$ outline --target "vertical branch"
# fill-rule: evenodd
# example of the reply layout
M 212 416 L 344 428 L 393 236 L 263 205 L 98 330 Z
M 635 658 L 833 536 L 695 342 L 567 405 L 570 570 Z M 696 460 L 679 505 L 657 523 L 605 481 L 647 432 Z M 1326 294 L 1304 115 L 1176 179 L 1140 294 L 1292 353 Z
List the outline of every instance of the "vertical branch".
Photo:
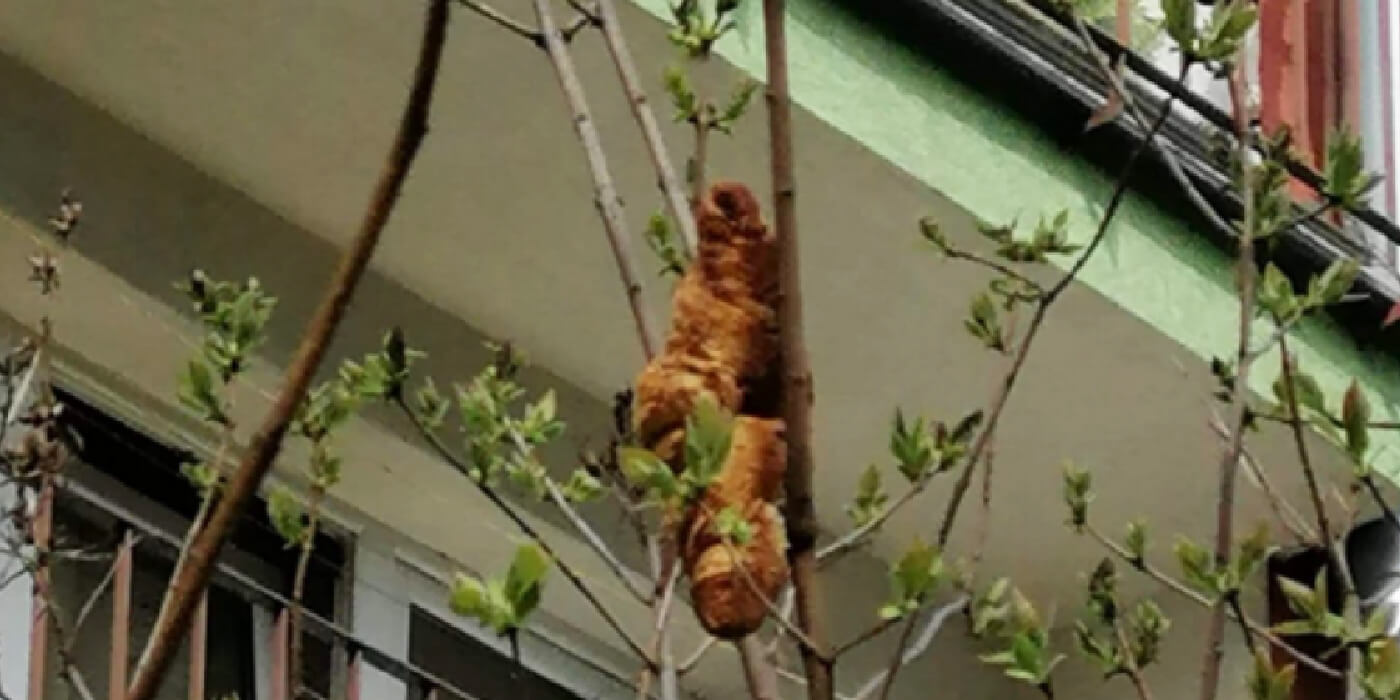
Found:
M 555 23 L 546 0 L 532 0 L 543 43 L 573 117 L 572 122 L 584 150 L 594 188 L 595 202 L 614 256 L 646 358 L 651 358 L 657 351 L 659 334 L 644 305 L 643 286 L 631 253 L 631 238 L 622 205 L 611 175 L 603 148 L 572 59 Z
M 444 46 L 448 16 L 447 0 L 430 0 L 411 91 L 389 155 L 357 235 L 346 252 L 284 376 L 282 391 L 269 411 L 206 524 L 194 537 L 187 561 L 174 575 L 167 593 L 169 614 L 158 617 L 127 694 L 128 700 L 151 700 L 170 664 L 209 581 L 218 555 L 234 524 L 272 466 L 290 422 L 345 313 L 358 282 L 367 267 L 428 128 L 429 109 Z
M 770 154 L 775 227 L 778 248 L 781 405 L 781 415 L 786 425 L 788 464 L 784 479 L 785 496 L 784 511 L 789 544 L 789 558 L 795 592 L 799 627 L 815 647 L 799 646 L 810 700 L 830 700 L 834 693 L 832 669 L 826 658 L 828 639 L 815 550 L 818 529 L 813 490 L 812 422 L 811 415 L 814 393 L 805 341 L 796 209 L 796 196 L 785 24 L 785 0 L 763 0 L 763 8 L 767 72 L 766 98 L 768 107 Z
M 747 689 L 752 700 L 781 700 L 777 683 L 777 675 L 773 664 L 768 661 L 764 647 L 756 635 L 749 635 L 737 643 Z
M 597 0 L 597 14 L 608 50 L 628 98 L 629 107 L 641 131 L 668 208 L 680 229 L 683 241 L 688 249 L 693 251 L 697 243 L 696 227 L 687 202 L 685 191 L 677 177 L 655 116 L 641 83 L 632 57 L 624 36 L 613 0 Z
M 1239 296 L 1238 337 L 1234 385 L 1231 398 L 1230 437 L 1219 466 L 1219 482 L 1216 514 L 1215 561 L 1217 567 L 1224 567 L 1230 562 L 1233 537 L 1234 496 L 1236 478 L 1243 448 L 1244 431 L 1248 407 L 1248 379 L 1252 356 L 1250 351 L 1251 327 L 1254 315 L 1255 280 L 1257 273 L 1254 252 L 1255 221 L 1252 171 L 1248 161 L 1250 154 L 1250 117 L 1243 69 L 1236 65 L 1230 67 L 1229 83 L 1234 115 L 1236 146 L 1241 172 L 1240 191 L 1244 212 L 1237 236 L 1236 284 Z M 1207 633 L 1207 642 L 1201 677 L 1200 697 L 1204 700 L 1213 700 L 1217 696 L 1223 656 L 1224 631 L 1230 594 L 1214 602 Z
M 288 662 L 288 683 L 294 699 L 298 694 L 302 678 L 303 654 L 302 620 L 304 608 L 303 602 L 305 581 L 313 552 L 320 521 L 320 512 L 325 493 L 325 487 L 319 483 L 314 483 L 310 489 L 307 508 L 307 525 L 300 545 L 300 549 L 294 575 L 289 621 Z

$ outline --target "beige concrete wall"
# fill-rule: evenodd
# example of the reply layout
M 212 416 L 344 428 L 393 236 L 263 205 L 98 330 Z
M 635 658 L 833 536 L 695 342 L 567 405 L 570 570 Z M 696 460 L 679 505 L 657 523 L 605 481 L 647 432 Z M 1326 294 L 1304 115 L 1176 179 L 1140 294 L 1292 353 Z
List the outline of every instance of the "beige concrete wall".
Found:
M 51 313 L 70 373 L 116 409 L 194 441 L 201 437 L 171 404 L 175 369 L 195 335 L 169 284 L 195 265 L 225 277 L 257 274 L 282 301 L 263 363 L 239 392 L 238 415 L 244 426 L 256 421 L 367 191 L 400 101 L 418 23 L 414 3 L 304 2 L 18 0 L 0 9 L 0 86 L 0 209 L 16 217 L 0 223 L 0 260 L 22 261 L 30 251 L 29 227 L 43 220 L 61 186 L 78 187 L 89 208 L 56 305 L 39 305 L 19 273 L 0 276 L 0 310 L 25 326 Z M 485 359 L 479 343 L 487 335 L 515 340 L 540 363 L 526 383 L 557 388 L 571 433 L 548 458 L 558 469 L 570 466 L 575 448 L 599 442 L 607 422 L 606 399 L 638 369 L 639 355 L 591 204 L 584 169 L 546 64 L 532 49 L 467 14 L 456 16 L 432 134 L 334 354 L 354 355 L 373 345 L 384 328 L 399 323 L 431 356 L 425 368 L 440 379 L 467 377 Z M 1058 495 L 1059 463 L 1067 456 L 1097 469 L 1101 493 L 1095 515 L 1114 532 L 1131 515 L 1150 515 L 1165 558 L 1171 533 L 1208 534 L 1218 447 L 1206 426 L 1210 378 L 1196 358 L 1092 292 L 1075 287 L 1057 308 L 1008 413 L 1000 440 L 986 573 L 1012 575 L 1038 601 L 1068 620 L 1080 605 L 1079 578 L 1102 553 L 1065 531 Z M 937 263 L 916 246 L 915 220 L 934 213 L 957 241 L 975 241 L 972 217 L 806 114 L 798 114 L 799 158 L 812 350 L 818 377 L 819 500 L 828 529 L 844 529 L 842 505 L 864 465 L 882 460 L 892 406 L 952 419 L 985 399 L 1001 363 L 966 340 L 960 328 L 966 300 L 987 278 L 969 267 Z M 513 534 L 468 485 L 409 441 L 402 421 L 373 412 L 347 436 L 347 481 L 336 489 L 338 515 L 390 556 L 398 549 L 490 571 L 506 560 Z M 948 486 L 942 481 L 891 524 L 872 550 L 835 567 L 826 576 L 838 639 L 863 629 L 886 590 L 883 557 L 936 527 Z M 656 206 L 652 177 L 597 39 L 585 34 L 577 53 L 634 226 Z M 968 698 L 1019 697 L 975 662 L 959 635 L 946 634 L 936 655 L 907 673 L 903 697 L 923 697 L 932 683 Z M 543 623 L 590 655 L 627 668 L 597 619 L 566 586 L 554 585 Z M 1157 679 L 1163 698 L 1190 697 L 1199 656 L 1199 616 L 1173 604 L 1179 621 Z M 642 639 L 647 617 L 546 511 L 534 515 Z M 756 121 L 714 147 L 714 173 L 764 183 L 762 132 Z M 624 16 L 645 66 L 668 55 L 657 23 L 630 9 Z M 737 680 L 726 653 L 694 675 L 710 697 L 732 697 Z M 1288 440 L 1269 432 L 1254 442 L 1265 464 L 1290 465 Z M 1095 690 L 1086 672 L 1070 671 L 1072 698 L 1123 698 L 1120 685 Z M 609 538 L 628 550 L 620 518 L 596 513 Z M 854 662 L 867 670 L 889 655 L 887 639 Z M 1245 520 L 1263 512 L 1258 493 L 1245 486 Z M 682 650 L 696 639 L 693 624 L 681 616 Z M 293 479 L 299 452 L 293 449 L 281 469 Z M 1297 494 L 1297 480 L 1281 474 L 1281 489 Z M 685 144 L 683 130 L 667 130 L 673 146 Z M 660 313 L 660 284 L 652 283 L 653 309 Z M 1135 582 L 1134 594 L 1160 592 Z

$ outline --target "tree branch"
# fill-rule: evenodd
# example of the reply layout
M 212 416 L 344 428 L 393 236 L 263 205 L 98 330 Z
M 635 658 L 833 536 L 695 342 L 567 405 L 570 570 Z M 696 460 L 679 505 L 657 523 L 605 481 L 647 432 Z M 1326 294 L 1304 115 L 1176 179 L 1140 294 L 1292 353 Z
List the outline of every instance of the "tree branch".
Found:
M 471 477 L 471 468 L 447 447 L 438 436 L 421 421 L 400 396 L 395 403 L 412 423 L 419 433 L 441 458 L 465 477 L 500 511 L 507 516 L 521 533 L 535 542 L 561 572 L 639 659 L 643 661 L 649 669 L 655 669 L 655 660 L 630 637 L 608 608 L 602 603 L 574 569 L 521 514 L 483 480 Z
M 1256 265 L 1254 258 L 1255 221 L 1252 173 L 1248 165 L 1250 119 L 1242 69 L 1231 65 L 1229 81 L 1236 128 L 1237 152 L 1244 167 L 1239 184 L 1244 207 L 1243 221 L 1236 238 L 1238 247 L 1235 273 L 1239 304 L 1235 378 L 1231 399 L 1230 438 L 1220 460 L 1216 516 L 1215 561 L 1217 567 L 1225 567 L 1230 561 L 1233 542 L 1234 490 L 1243 443 L 1245 426 L 1248 414 L 1248 379 L 1252 358 L 1250 351 L 1252 323 L 1254 316 Z M 1201 673 L 1201 700 L 1214 700 L 1217 694 L 1224 651 L 1223 645 L 1228 595 L 1215 602 L 1208 629 L 1205 656 Z
M 597 533 L 570 504 L 554 480 L 546 476 L 544 480 L 549 498 L 566 517 L 581 536 L 634 597 L 644 605 L 652 605 L 654 601 L 653 595 L 641 584 L 637 582 L 634 573 L 623 564 Z
M 171 615 L 158 617 L 127 694 L 127 700 L 152 700 L 180 642 L 185 638 L 195 608 L 208 583 L 219 553 L 234 524 L 272 466 L 294 412 L 299 405 L 364 272 L 396 202 L 409 169 L 427 131 L 429 108 L 445 41 L 448 16 L 447 0 L 431 0 L 410 95 L 391 151 L 358 234 L 345 254 L 321 303 L 307 327 L 301 343 L 283 379 L 283 389 L 258 430 L 206 526 L 195 536 L 186 565 L 176 572 L 167 592 Z
M 945 547 L 951 534 L 960 506 L 971 484 L 973 474 L 982 455 L 990 443 L 1025 360 L 1051 306 L 1076 278 L 1104 240 L 1128 190 L 1132 172 L 1155 135 L 1161 129 L 1170 113 L 1173 101 L 1170 97 L 1155 122 L 1151 125 L 1145 138 L 1134 147 L 1121 171 L 1093 238 L 1065 275 L 1041 297 L 1036 306 L 1026 331 L 1013 357 L 1011 368 L 1003 378 L 999 390 L 991 403 L 986 424 L 971 448 L 951 494 L 939 532 L 937 543 L 940 548 Z M 891 506 L 883 515 L 873 520 L 870 525 L 877 526 L 883 523 L 896 506 Z M 926 482 L 922 480 L 917 488 L 922 489 Z
M 301 685 L 303 660 L 302 655 L 303 644 L 302 635 L 303 600 L 304 586 L 320 521 L 321 505 L 325 495 L 325 487 L 316 482 L 310 489 L 307 510 L 307 523 L 294 572 L 292 594 L 288 620 L 287 688 L 291 689 L 291 695 L 294 700 L 299 696 L 298 690 Z
M 1178 595 L 1203 607 L 1210 608 L 1215 605 L 1212 601 L 1180 581 L 1173 578 L 1143 559 L 1139 559 L 1120 544 L 1114 541 L 1092 526 L 1086 524 L 1083 531 L 1090 535 L 1105 548 L 1138 571 L 1161 584 Z M 1308 654 L 1293 647 L 1276 635 L 1266 626 L 1245 617 L 1243 621 L 1253 633 L 1289 655 L 1303 665 L 1327 676 L 1335 678 L 1340 677 L 1339 673 L 1318 661 Z M 1237 614 L 1233 610 L 1228 613 L 1234 618 Z
M 815 395 L 805 340 L 796 203 L 796 191 L 787 57 L 785 0 L 763 0 L 764 33 L 767 71 L 766 99 L 768 109 L 771 180 L 778 254 L 779 296 L 780 395 L 781 415 L 786 428 L 788 463 L 784 478 L 784 513 L 789 545 L 788 555 L 796 600 L 798 624 L 810 642 L 799 647 L 810 700 L 831 700 L 835 692 L 830 663 L 825 659 L 828 637 L 815 548 L 819 530 L 813 494 L 812 407 Z
M 1306 523 L 1299 511 L 1277 491 L 1267 473 L 1245 446 L 1241 447 L 1241 460 L 1259 485 L 1281 525 L 1290 532 L 1298 543 L 1318 541 L 1318 536 Z M 1216 434 L 1228 443 L 1232 439 L 1230 429 L 1214 414 L 1209 423 Z
M 970 600 L 965 594 L 934 610 L 928 621 L 916 637 L 912 633 L 916 627 L 915 620 L 918 615 L 911 615 L 894 657 L 888 667 L 867 680 L 855 694 L 853 700 L 864 700 L 872 695 L 877 689 L 881 691 L 881 697 L 886 699 L 891 691 L 897 671 L 903 666 L 914 662 L 926 651 L 946 621 L 955 613 L 965 608 Z
M 573 117 L 573 125 L 584 151 L 594 187 L 595 203 L 614 256 L 643 349 L 647 359 L 655 355 L 659 335 L 650 315 L 645 308 L 642 283 L 630 251 L 631 238 L 620 198 L 616 190 L 598 134 L 573 62 L 551 15 L 548 0 L 532 0 L 545 48 Z
M 628 98 L 629 107 L 640 129 L 657 177 L 657 182 L 672 216 L 680 230 L 683 242 L 693 255 L 697 242 L 696 227 L 683 186 L 677 177 L 655 116 L 641 81 L 622 31 L 614 0 L 598 0 L 598 18 L 608 50 Z

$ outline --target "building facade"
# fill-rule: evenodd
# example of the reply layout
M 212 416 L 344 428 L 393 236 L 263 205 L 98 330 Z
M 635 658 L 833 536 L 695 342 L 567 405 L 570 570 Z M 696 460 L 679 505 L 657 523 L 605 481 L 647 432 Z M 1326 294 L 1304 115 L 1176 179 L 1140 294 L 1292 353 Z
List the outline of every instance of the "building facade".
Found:
M 95 556 L 58 565 L 55 584 L 65 606 L 80 609 L 113 556 L 129 562 L 74 641 L 73 657 L 99 696 L 134 663 L 195 502 L 179 465 L 212 453 L 216 439 L 176 402 L 176 375 L 199 331 L 174 282 L 198 267 L 223 280 L 256 276 L 279 301 L 269 340 L 233 399 L 236 424 L 257 425 L 339 249 L 350 238 L 395 123 L 417 41 L 421 2 L 9 0 L 0 9 L 0 258 L 21 269 L 63 188 L 73 187 L 87 207 L 54 297 L 40 297 L 21 273 L 0 275 L 0 328 L 16 339 L 53 320 L 55 381 L 82 441 L 48 510 L 55 536 L 89 544 Z M 1125 122 L 1083 132 L 1105 89 L 1079 40 L 1032 1 L 904 0 L 880 4 L 792 0 L 789 18 L 810 343 L 817 380 L 818 503 L 829 537 L 847 529 L 843 509 L 864 466 L 883 457 L 893 408 L 948 419 L 963 415 L 989 395 L 1002 366 L 961 331 L 967 301 L 988 278 L 920 251 L 917 221 L 933 215 L 955 241 L 975 245 L 978 225 L 1068 211 L 1075 239 L 1088 239 L 1134 131 Z M 374 348 L 385 328 L 402 326 L 440 386 L 469 377 L 490 359 L 485 340 L 508 339 L 528 355 L 527 388 L 555 390 L 568 435 L 544 457 L 563 473 L 609 436 L 612 398 L 642 366 L 628 314 L 593 207 L 587 172 L 549 64 L 533 45 L 456 6 L 429 137 L 331 358 L 354 357 Z M 1141 514 L 1161 533 L 1210 534 L 1219 443 L 1209 426 L 1210 358 L 1230 351 L 1236 326 L 1228 251 L 1154 163 L 1129 194 L 1109 243 L 1057 306 L 1003 425 L 985 571 L 1010 576 L 1045 609 L 1078 610 L 1082 580 L 1103 552 L 1067 531 L 1058 492 L 1063 459 L 1094 467 L 1101 495 L 1095 513 L 1114 528 Z M 333 490 L 308 589 L 308 644 L 302 689 L 320 697 L 505 699 L 506 642 L 446 609 L 444 581 L 455 571 L 498 572 L 519 542 L 509 523 L 389 412 L 369 411 L 344 432 L 345 479 Z M 259 505 L 248 511 L 162 697 L 283 699 L 289 564 Z M 1294 351 L 1332 397 L 1358 377 L 1381 420 L 1400 417 L 1396 336 L 1377 322 L 1396 298 L 1392 182 L 1385 183 L 1370 218 L 1296 232 L 1288 250 L 1299 275 L 1345 254 L 1363 259 L 1364 300 L 1301 329 Z M 637 665 L 572 589 L 553 580 L 522 648 L 535 698 L 631 698 Z M 1316 83 L 1278 55 L 1300 45 L 1267 1 L 1256 39 L 1261 119 L 1301 124 L 1312 134 L 1349 122 L 1361 130 L 1377 170 L 1390 174 L 1391 90 L 1356 90 L 1356 108 L 1321 111 L 1286 88 Z M 634 231 L 663 205 L 602 39 L 589 28 L 570 44 Z M 838 638 L 868 627 L 886 593 L 888 559 L 917 534 L 929 535 L 950 485 L 935 481 L 924 508 L 905 511 L 870 546 L 825 573 Z M 64 697 L 55 653 L 33 629 L 32 591 L 15 584 L 0 592 L 0 686 L 11 699 Z M 894 695 L 920 698 L 932 682 L 966 698 L 1020 698 L 959 634 L 943 634 Z M 1204 151 L 1222 105 L 1208 80 L 1192 82 L 1165 134 L 1193 181 L 1207 191 L 1224 177 Z M 1193 693 L 1205 616 L 1149 583 L 1131 581 L 1130 595 L 1155 595 L 1176 623 L 1153 681 L 1169 699 Z M 633 636 L 645 636 L 651 613 L 634 601 L 555 513 L 523 503 L 533 524 L 583 571 Z M 665 38 L 666 0 L 628 0 L 621 19 L 655 101 L 672 51 Z M 758 110 L 712 147 L 710 172 L 767 190 L 766 132 Z M 762 47 L 732 35 L 701 80 L 712 93 L 763 73 Z M 684 677 L 695 697 L 740 697 L 734 651 L 721 645 Z M 1302 493 L 1287 432 L 1265 429 L 1250 445 L 1287 494 Z M 1120 698 L 1126 690 L 1073 663 L 1064 680 L 1068 698 Z M 623 521 L 605 511 L 585 513 L 631 567 L 645 568 Z M 1130 62 L 1134 88 L 1153 107 L 1167 89 L 1147 68 L 1171 68 L 1169 54 Z M 840 684 L 849 693 L 892 652 L 892 637 L 856 655 Z M 299 488 L 304 446 L 290 445 L 273 478 Z M 697 625 L 679 615 L 672 640 L 682 656 L 705 642 Z M 1390 63 L 1362 61 L 1350 75 L 1365 85 L 1388 85 Z M 1359 56 L 1390 55 L 1390 32 L 1360 33 Z M 1226 689 L 1241 698 L 1247 657 L 1231 652 Z M 1263 494 L 1242 488 L 1242 518 L 1266 517 Z M 668 284 L 648 278 L 646 303 L 661 318 Z M 671 124 L 664 133 L 675 155 L 688 151 L 689 128 Z M 528 18 L 528 2 L 501 0 L 501 11 Z M 1392 28 L 1392 17 L 1336 27 Z M 1247 602 L 1265 612 L 1268 594 L 1260 589 Z M 961 528 L 953 543 L 969 547 L 973 528 Z M 1251 387 L 1267 396 L 1270 370 Z M 1400 476 L 1400 456 L 1381 467 Z

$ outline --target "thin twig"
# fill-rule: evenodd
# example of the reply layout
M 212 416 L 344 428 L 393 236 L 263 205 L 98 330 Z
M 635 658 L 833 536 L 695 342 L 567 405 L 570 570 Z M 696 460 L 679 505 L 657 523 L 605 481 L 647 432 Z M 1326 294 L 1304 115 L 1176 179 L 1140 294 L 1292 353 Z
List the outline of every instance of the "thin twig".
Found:
M 1296 508 L 1278 492 L 1267 472 L 1258 462 L 1247 447 L 1241 447 L 1241 460 L 1259 485 L 1281 525 L 1290 532 L 1298 543 L 1314 542 L 1318 540 L 1317 534 L 1310 528 Z M 1220 437 L 1228 442 L 1231 438 L 1231 433 L 1217 415 L 1212 415 L 1209 425 Z
M 158 617 L 127 694 L 127 700 L 151 700 L 190 627 L 191 617 L 209 581 L 219 553 L 235 523 L 265 477 L 281 447 L 283 437 L 350 302 L 358 282 L 367 267 L 428 127 L 429 108 L 445 41 L 448 16 L 448 0 L 431 0 L 426 16 L 422 42 L 410 93 L 394 142 L 357 235 L 346 252 L 283 378 L 283 389 L 266 416 L 206 526 L 196 536 L 186 565 L 175 573 L 166 595 L 173 600 L 170 616 Z
M 538 44 L 542 39 L 539 31 L 479 0 L 457 0 L 458 3 L 474 12 L 519 36 Z
M 297 697 L 297 690 L 301 685 L 303 660 L 302 655 L 303 643 L 302 634 L 303 598 L 305 582 L 320 522 L 321 505 L 325 495 L 325 487 L 320 483 L 313 483 L 309 491 L 306 528 L 303 533 L 293 579 L 292 604 L 289 609 L 288 628 L 287 687 L 291 689 L 293 697 Z
M 878 689 L 884 688 L 886 693 L 893 684 L 894 676 L 899 667 L 912 663 L 925 653 L 945 623 L 953 614 L 966 608 L 969 599 L 965 594 L 934 610 L 918 635 L 914 636 L 906 631 L 905 640 L 908 646 L 901 644 L 898 652 L 890 665 L 867 680 L 853 696 L 854 700 L 864 700 L 872 695 Z M 911 623 L 908 630 L 914 629 L 911 615 Z
M 545 477 L 544 481 L 549 498 L 566 517 L 577 531 L 632 595 L 644 605 L 651 605 L 654 597 L 646 590 L 647 586 L 638 582 L 634 573 L 622 563 L 596 532 L 571 505 L 553 479 Z
M 497 509 L 507 516 L 521 533 L 535 542 L 549 557 L 553 563 L 638 658 L 650 668 L 655 669 L 655 661 L 627 633 L 612 613 L 597 597 L 578 574 L 522 515 L 483 480 L 472 476 L 472 469 L 453 453 L 435 432 L 425 425 L 403 398 L 398 397 L 396 404 L 425 440 L 444 461 L 466 477 Z
M 749 695 L 751 700 L 780 700 L 776 670 L 776 665 L 768 662 L 762 645 L 756 636 L 750 634 L 736 643 Z
M 1124 671 L 1131 682 L 1140 700 L 1153 700 L 1153 696 L 1142 672 L 1120 619 L 1115 618 L 1113 622 L 1112 627 L 1124 661 Z
M 593 184 L 596 206 L 612 251 L 646 358 L 654 356 L 659 336 L 653 321 L 645 306 L 641 279 L 630 251 L 631 237 L 620 197 L 616 190 L 603 148 L 572 59 L 562 38 L 555 26 L 548 0 L 532 0 L 545 48 L 573 117 L 572 122 L 584 152 Z
M 1104 240 L 1130 186 L 1131 175 L 1152 137 L 1161 129 L 1170 113 L 1173 102 L 1169 97 L 1157 119 L 1148 130 L 1147 138 L 1137 144 L 1129 155 L 1122 170 L 1092 239 L 1064 276 L 1042 296 L 1036 305 L 1028 326 L 1014 355 L 1010 369 L 1001 381 L 1000 387 L 990 406 L 986 425 L 980 432 L 964 461 L 963 469 L 954 485 L 939 532 L 937 542 L 940 548 L 945 547 L 951 534 L 961 504 L 971 484 L 973 474 L 982 454 L 994 434 L 1023 365 L 1051 306 L 1076 278 Z M 896 506 L 891 506 L 880 516 L 874 519 L 867 527 L 879 526 Z M 921 480 L 918 488 L 922 488 L 926 482 Z
M 81 607 L 72 628 L 75 638 L 69 640 L 68 653 L 72 654 L 72 646 L 76 641 L 76 636 L 95 607 L 98 601 L 111 584 L 121 563 L 119 557 L 114 557 L 112 564 L 107 570 L 102 578 Z M 129 542 L 125 542 L 119 547 L 128 547 L 134 550 L 140 540 L 140 536 L 135 536 Z
M 1138 558 L 1117 542 L 1108 537 L 1091 525 L 1086 525 L 1084 531 L 1115 555 L 1141 573 L 1156 581 L 1178 595 L 1203 607 L 1211 608 L 1214 604 L 1210 599 L 1182 582 L 1172 577 L 1145 560 Z M 1303 665 L 1330 677 L 1339 678 L 1341 674 L 1321 663 L 1310 655 L 1293 647 L 1276 635 L 1266 626 L 1246 617 L 1245 622 L 1253 633 L 1289 655 Z M 1233 617 L 1237 614 L 1232 610 L 1228 612 Z
M 1217 568 L 1223 568 L 1229 563 L 1233 544 L 1234 494 L 1248 412 L 1248 379 L 1252 361 L 1250 350 L 1257 270 L 1254 258 L 1255 220 L 1252 171 L 1246 166 L 1239 183 L 1244 209 L 1242 224 L 1236 238 L 1238 244 L 1235 273 L 1239 303 L 1235 376 L 1231 399 L 1230 438 L 1219 462 L 1218 490 L 1214 555 Z M 1215 602 L 1208 627 L 1201 679 L 1200 697 L 1204 700 L 1213 700 L 1217 696 L 1224 651 L 1223 647 L 1228 595 Z M 1230 66 L 1229 80 L 1236 129 L 1237 149 L 1241 162 L 1247 162 L 1250 117 L 1247 110 L 1243 72 L 1238 66 Z
M 697 244 L 696 226 L 688 204 L 684 189 L 677 176 L 657 121 L 648 99 L 622 31 L 614 0 L 597 0 L 598 18 L 608 50 L 628 98 L 629 107 L 640 129 L 657 177 L 657 182 L 673 218 L 680 230 L 683 243 L 692 254 Z
M 707 637 L 678 667 L 678 672 L 684 674 L 694 669 L 707 653 L 718 644 L 718 639 L 714 637 Z

